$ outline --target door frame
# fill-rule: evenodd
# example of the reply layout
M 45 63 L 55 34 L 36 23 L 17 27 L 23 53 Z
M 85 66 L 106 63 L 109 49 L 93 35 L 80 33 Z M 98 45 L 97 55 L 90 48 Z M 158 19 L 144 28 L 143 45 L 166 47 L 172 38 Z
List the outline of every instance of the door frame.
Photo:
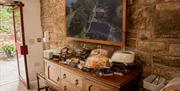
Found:
M 24 4 L 20 1 L 12 1 L 14 2 L 6 3 L 0 3 L 0 5 L 5 6 L 9 6 L 13 8 L 13 26 L 14 30 L 15 44 L 17 43 L 16 30 L 16 26 L 15 21 L 16 23 L 15 18 L 15 14 L 14 10 L 18 8 L 20 8 L 20 16 L 21 22 L 20 20 L 21 24 L 22 39 L 23 44 L 23 48 L 26 47 L 27 49 L 27 46 L 25 42 L 25 38 L 24 25 L 23 14 L 23 10 Z M 28 52 L 28 50 L 21 50 L 21 53 L 24 53 L 22 54 L 24 58 L 25 67 L 26 75 L 26 80 L 25 78 L 26 82 L 24 81 L 23 80 L 23 79 L 20 74 L 19 59 L 17 50 L 16 48 L 16 52 L 17 62 L 18 68 L 19 80 L 25 85 L 27 89 L 30 89 L 29 78 L 28 69 L 27 60 L 27 56 L 26 56 Z
M 16 23 L 15 18 L 15 9 L 20 8 L 20 16 L 21 22 L 20 20 L 21 24 L 21 28 L 22 36 L 21 34 L 22 37 L 23 47 L 27 47 L 25 42 L 25 38 L 24 25 L 23 14 L 23 10 L 24 4 L 21 2 L 16 2 L 14 6 L 13 7 L 13 15 L 14 29 L 15 43 L 17 42 L 16 33 L 16 28 L 15 21 Z M 17 49 L 16 52 L 17 60 L 19 77 L 20 81 L 25 85 L 27 89 L 30 89 L 29 80 L 28 70 L 27 63 L 27 55 L 26 57 L 27 53 L 27 50 L 22 50 L 21 48 L 21 52 L 24 54 L 22 54 L 24 58 L 25 68 L 26 73 L 26 77 L 25 81 L 26 79 L 26 83 L 21 76 L 20 71 L 19 63 L 19 59 Z

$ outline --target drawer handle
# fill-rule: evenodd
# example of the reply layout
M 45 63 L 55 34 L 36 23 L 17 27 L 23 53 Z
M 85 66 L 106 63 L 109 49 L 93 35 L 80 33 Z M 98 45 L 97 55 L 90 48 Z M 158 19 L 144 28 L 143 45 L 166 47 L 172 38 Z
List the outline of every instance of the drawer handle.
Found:
M 66 74 L 63 74 L 63 78 L 65 79 L 66 78 Z
M 58 81 L 61 79 L 58 77 L 57 80 Z
M 88 91 L 91 91 L 91 89 L 93 85 L 90 85 L 88 89 Z
M 47 67 L 47 73 L 48 71 L 47 76 L 48 80 L 50 77 L 50 66 Z
M 65 87 L 64 85 L 64 91 L 67 91 L 68 90 L 66 85 Z
M 77 78 L 75 81 L 75 85 L 78 85 L 79 83 Z

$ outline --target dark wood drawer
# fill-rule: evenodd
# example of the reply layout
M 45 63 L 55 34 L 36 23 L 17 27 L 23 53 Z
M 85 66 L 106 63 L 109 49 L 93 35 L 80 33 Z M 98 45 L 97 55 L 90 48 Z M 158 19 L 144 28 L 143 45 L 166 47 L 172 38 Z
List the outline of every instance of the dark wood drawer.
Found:
M 91 81 L 90 80 L 86 80 L 86 91 L 119 91 L 119 89 L 108 85 L 102 84 L 104 83 L 99 84 Z

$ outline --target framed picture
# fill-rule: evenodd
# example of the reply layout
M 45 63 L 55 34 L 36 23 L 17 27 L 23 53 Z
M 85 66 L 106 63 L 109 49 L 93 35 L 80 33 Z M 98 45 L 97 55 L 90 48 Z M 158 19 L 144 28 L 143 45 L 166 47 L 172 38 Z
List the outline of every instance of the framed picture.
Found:
M 66 0 L 66 34 L 68 39 L 76 40 L 79 41 L 97 43 L 111 45 L 120 46 L 124 47 L 125 45 L 125 41 L 126 21 L 126 0 Z

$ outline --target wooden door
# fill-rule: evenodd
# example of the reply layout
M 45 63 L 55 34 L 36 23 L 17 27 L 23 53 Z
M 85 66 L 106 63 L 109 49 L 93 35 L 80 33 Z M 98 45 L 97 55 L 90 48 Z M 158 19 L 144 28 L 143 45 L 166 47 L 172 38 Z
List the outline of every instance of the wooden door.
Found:
M 27 63 L 27 59 L 26 55 L 28 54 L 27 46 L 25 42 L 24 24 L 23 21 L 23 5 L 24 7 L 23 3 L 19 2 L 15 2 L 17 3 L 13 6 L 13 13 L 14 29 L 15 40 L 16 48 L 16 53 L 18 66 L 19 78 L 22 83 L 29 89 L 30 88 L 29 83 L 28 70 Z

